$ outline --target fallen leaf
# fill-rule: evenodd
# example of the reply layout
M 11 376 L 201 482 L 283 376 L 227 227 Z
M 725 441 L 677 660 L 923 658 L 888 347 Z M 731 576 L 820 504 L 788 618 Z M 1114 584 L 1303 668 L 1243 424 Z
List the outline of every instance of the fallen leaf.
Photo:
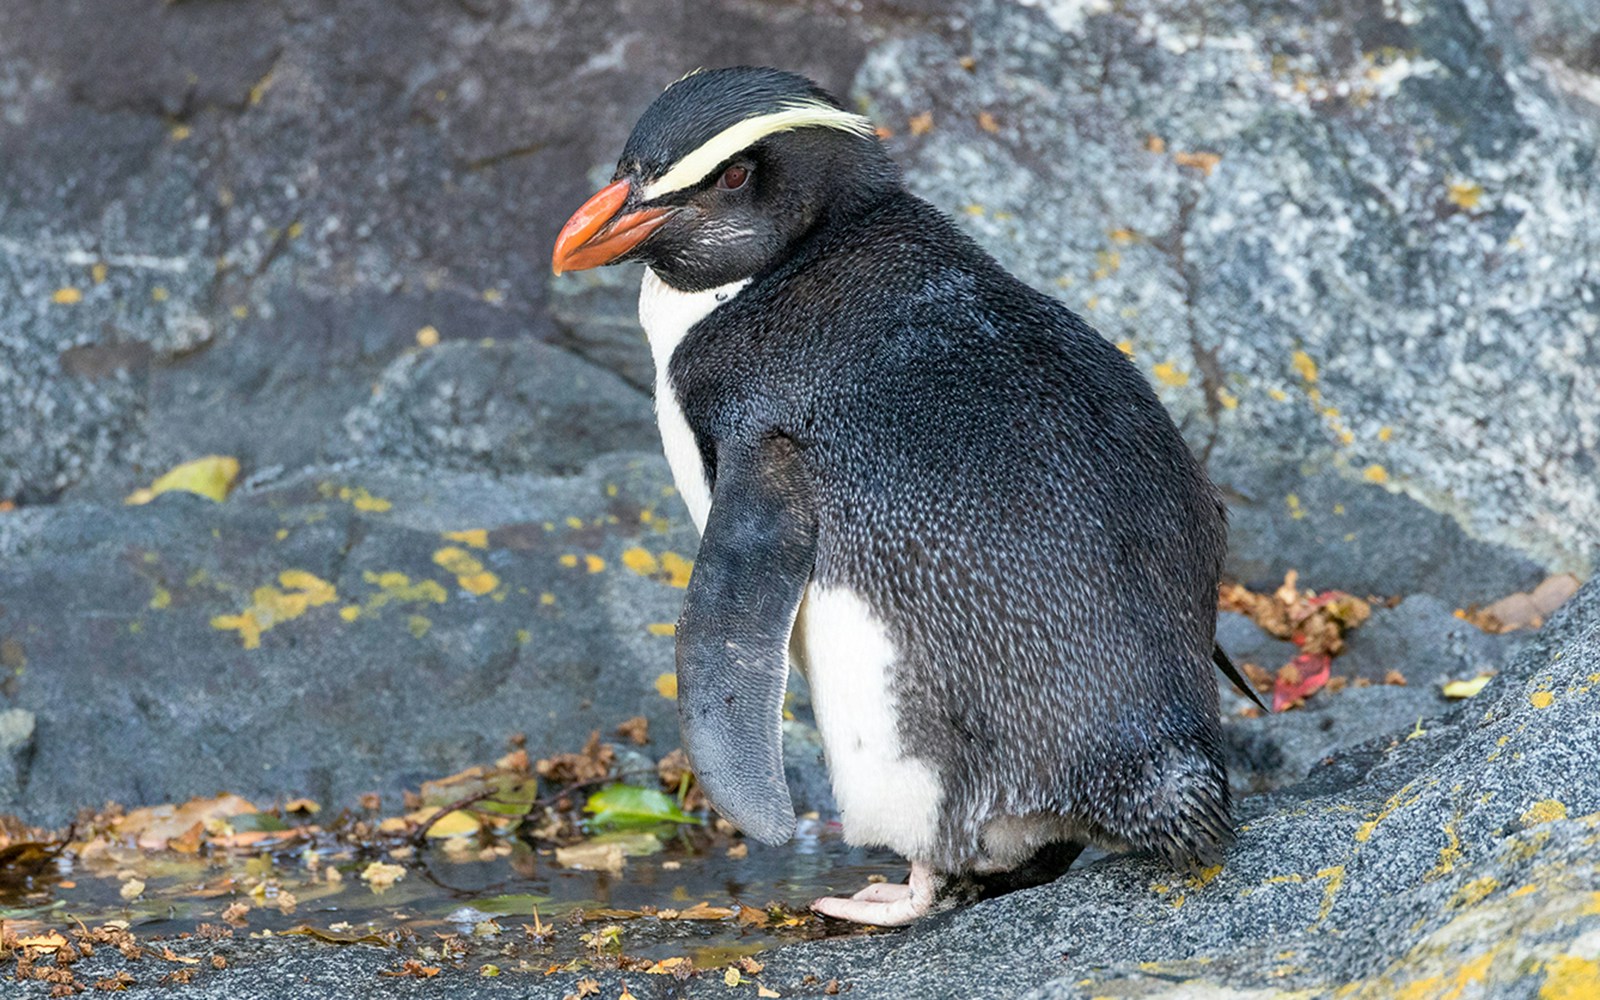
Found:
M 576 983 L 577 995 L 581 998 L 600 994 L 600 985 L 597 980 L 591 977 L 584 977 Z
M 331 929 L 325 930 L 306 925 L 301 925 L 278 933 L 282 935 L 290 935 L 307 936 L 323 942 L 339 945 L 368 944 L 384 947 L 391 946 L 391 941 L 376 932 L 357 934 L 337 932 Z
M 757 996 L 763 998 L 775 998 L 782 997 L 780 993 L 764 985 L 760 985 L 758 988 Z
M 378 976 L 397 978 L 415 978 L 422 979 L 431 978 L 438 975 L 441 970 L 436 966 L 426 966 L 420 960 L 411 959 L 403 962 L 399 969 L 379 971 Z
M 649 742 L 649 724 L 648 719 L 642 716 L 635 716 L 618 725 L 615 731 L 617 736 L 627 739 L 635 745 L 643 745 Z
M 29 948 L 47 952 L 52 952 L 68 944 L 65 937 L 55 930 L 51 930 L 42 934 L 19 938 L 16 942 L 17 946 Z
M 684 812 L 673 797 L 658 790 L 620 783 L 609 786 L 590 796 L 583 809 L 594 816 L 593 822 L 597 827 L 614 829 L 654 825 L 660 823 L 685 823 L 702 824 L 702 820 Z
M 604 844 L 589 842 L 567 847 L 558 847 L 555 851 L 555 857 L 558 864 L 564 867 L 579 870 L 604 871 L 614 873 L 620 873 L 626 865 L 626 856 L 621 846 L 617 844 Z
M 138 490 L 125 499 L 125 503 L 131 505 L 146 504 L 163 493 L 175 491 L 189 492 L 219 502 L 225 499 L 239 474 L 240 464 L 235 457 L 212 455 L 179 465 L 155 480 L 149 487 Z
M 1273 693 L 1273 712 L 1279 712 L 1300 703 L 1325 685 L 1330 677 L 1331 659 L 1327 654 L 1315 653 L 1303 653 L 1279 670 Z
M 1559 574 L 1547 578 L 1531 591 L 1508 595 L 1479 610 L 1462 615 L 1466 620 L 1487 632 L 1500 633 L 1529 628 L 1537 628 L 1579 588 L 1579 580 L 1571 574 Z
M 1447 699 L 1457 700 L 1474 697 L 1482 691 L 1485 686 L 1493 677 L 1493 673 L 1481 673 L 1477 676 L 1469 680 L 1458 680 L 1449 682 L 1443 685 L 1442 692 Z
M 1186 152 L 1181 151 L 1173 153 L 1173 159 L 1178 165 L 1198 169 L 1206 176 L 1209 177 L 1222 158 L 1218 153 L 1204 151 Z
M 373 861 L 363 870 L 360 877 L 369 884 L 375 892 L 381 892 L 388 888 L 398 881 L 404 878 L 406 871 L 403 866 L 377 861 Z
M 136 879 L 130 879 L 122 884 L 119 890 L 119 894 L 122 899 L 126 901 L 131 901 L 136 899 L 144 893 L 146 885 L 143 881 Z
M 482 825 L 476 816 L 462 810 L 456 810 L 443 816 L 428 829 L 427 838 L 453 838 L 480 832 Z M 424 816 L 422 822 L 431 817 L 431 810 L 428 815 Z

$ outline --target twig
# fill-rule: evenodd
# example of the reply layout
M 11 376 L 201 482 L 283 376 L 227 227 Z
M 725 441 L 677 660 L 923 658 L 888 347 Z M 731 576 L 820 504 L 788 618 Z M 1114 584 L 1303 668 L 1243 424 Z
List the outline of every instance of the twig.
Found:
M 425 821 L 409 839 L 414 846 L 423 846 L 427 834 L 436 823 L 449 813 L 460 810 L 498 794 L 499 789 L 490 788 L 479 791 L 440 808 Z

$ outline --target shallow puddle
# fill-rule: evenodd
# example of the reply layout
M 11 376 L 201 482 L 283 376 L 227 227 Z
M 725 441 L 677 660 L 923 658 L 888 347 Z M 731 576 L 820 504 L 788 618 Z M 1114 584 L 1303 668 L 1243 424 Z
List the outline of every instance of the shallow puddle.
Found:
M 530 968 L 690 958 L 697 969 L 711 968 L 789 941 L 851 931 L 811 916 L 804 908 L 816 896 L 855 890 L 874 877 L 903 878 L 904 862 L 886 852 L 850 848 L 827 823 L 803 819 L 792 843 L 771 849 L 694 826 L 659 827 L 654 853 L 627 858 L 620 872 L 574 870 L 557 863 L 554 848 L 514 838 L 483 835 L 431 840 L 418 850 L 397 842 L 361 849 L 329 837 L 264 843 L 254 850 L 152 851 L 114 844 L 29 865 L 13 865 L 0 874 L 0 914 L 15 931 L 125 921 L 141 940 L 189 935 L 306 933 L 325 942 L 400 946 L 406 954 L 497 962 Z M 404 873 L 385 887 L 362 878 L 375 861 L 399 865 Z

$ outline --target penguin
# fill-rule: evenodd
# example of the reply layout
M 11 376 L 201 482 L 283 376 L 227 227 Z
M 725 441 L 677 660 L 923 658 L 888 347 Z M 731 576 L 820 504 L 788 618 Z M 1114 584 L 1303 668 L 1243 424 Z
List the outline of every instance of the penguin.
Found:
M 1237 676 L 1214 643 L 1215 607 L 1227 536 L 1221 499 L 1135 364 L 1067 307 L 1012 276 L 941 212 L 909 192 L 871 124 L 807 78 L 773 68 L 738 67 L 694 72 L 672 84 L 647 107 L 625 144 L 612 181 L 581 206 L 556 238 L 555 274 L 629 261 L 645 263 L 638 310 L 656 365 L 655 398 L 664 452 L 701 540 L 675 637 L 682 742 L 710 803 L 748 836 L 770 845 L 789 840 L 796 824 L 781 757 L 781 709 L 791 663 L 806 677 L 846 841 L 889 848 L 910 860 L 908 880 L 814 901 L 814 911 L 844 920 L 896 927 L 946 908 L 1058 877 L 1085 846 L 1153 853 L 1179 866 L 1217 863 L 1233 835 L 1213 663 Z

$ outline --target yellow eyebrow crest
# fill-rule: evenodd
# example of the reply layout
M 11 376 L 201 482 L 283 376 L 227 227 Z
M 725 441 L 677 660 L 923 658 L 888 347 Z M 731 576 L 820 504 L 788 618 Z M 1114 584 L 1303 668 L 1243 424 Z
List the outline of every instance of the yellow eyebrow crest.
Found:
M 659 178 L 644 186 L 641 192 L 642 200 L 648 201 L 688 188 L 700 182 L 725 161 L 761 139 L 774 134 L 809 127 L 828 127 L 867 137 L 875 136 L 875 129 L 867 118 L 838 108 L 821 101 L 792 102 L 780 110 L 744 119 L 721 131 L 681 159 Z

